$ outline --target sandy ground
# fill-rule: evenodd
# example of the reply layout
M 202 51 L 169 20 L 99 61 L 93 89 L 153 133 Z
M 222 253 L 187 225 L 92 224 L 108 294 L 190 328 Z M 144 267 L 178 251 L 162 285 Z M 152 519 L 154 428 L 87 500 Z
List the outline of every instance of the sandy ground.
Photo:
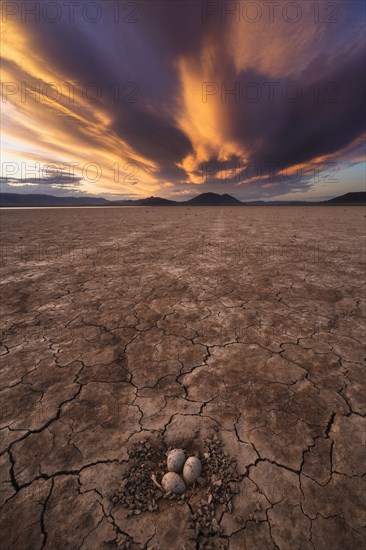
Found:
M 363 372 L 365 323 L 363 235 L 365 230 L 365 209 L 357 207 L 183 208 L 155 208 L 2 210 L 2 216 L 1 479 L 1 549 L 103 549 L 112 548 L 195 549 L 196 541 L 188 539 L 186 527 L 189 505 L 163 499 L 158 511 L 128 518 L 123 507 L 110 501 L 127 469 L 128 451 L 144 437 L 163 450 L 172 445 L 200 448 L 204 439 L 218 433 L 229 456 L 235 457 L 240 478 L 232 512 L 221 513 L 219 520 L 224 533 L 210 537 L 211 547 L 246 550 L 364 549 L 365 393 Z

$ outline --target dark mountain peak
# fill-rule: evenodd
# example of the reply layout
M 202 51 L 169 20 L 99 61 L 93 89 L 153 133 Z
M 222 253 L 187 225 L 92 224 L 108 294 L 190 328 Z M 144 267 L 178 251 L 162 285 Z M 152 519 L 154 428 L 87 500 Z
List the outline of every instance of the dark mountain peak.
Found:
M 173 201 L 158 197 L 152 196 L 145 199 L 139 199 L 138 201 L 134 201 L 137 205 L 146 206 L 157 206 L 172 205 L 177 204 Z
M 186 204 L 192 205 L 209 206 L 233 206 L 243 204 L 239 200 L 227 194 L 222 195 L 210 192 L 206 192 L 199 195 L 187 201 L 186 200 Z
M 363 192 L 350 192 L 340 196 L 331 199 L 327 201 L 324 202 L 327 204 L 349 204 L 355 205 L 359 204 L 362 205 L 366 204 L 366 192 L 362 191 Z

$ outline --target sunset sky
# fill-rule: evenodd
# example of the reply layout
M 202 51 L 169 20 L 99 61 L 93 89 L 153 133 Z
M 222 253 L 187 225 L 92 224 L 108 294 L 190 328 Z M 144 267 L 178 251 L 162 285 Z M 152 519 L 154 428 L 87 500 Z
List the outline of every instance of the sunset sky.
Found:
M 65 2 L 4 1 L 2 5 L 2 170 L 1 189 L 8 192 L 71 195 L 89 194 L 113 198 L 159 196 L 181 200 L 206 191 L 231 194 L 243 200 L 284 198 L 299 199 L 327 198 L 348 192 L 364 190 L 365 75 L 364 68 L 365 38 L 365 3 L 360 1 L 316 2 L 279 2 L 121 1 L 112 0 Z

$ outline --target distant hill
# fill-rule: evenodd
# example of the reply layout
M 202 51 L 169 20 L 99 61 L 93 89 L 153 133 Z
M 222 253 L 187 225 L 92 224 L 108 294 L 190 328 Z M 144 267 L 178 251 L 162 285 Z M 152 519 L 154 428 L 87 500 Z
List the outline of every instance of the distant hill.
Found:
M 337 204 L 348 205 L 366 205 L 366 192 L 351 192 L 345 194 L 341 196 L 336 197 L 324 202 L 324 204 L 339 205 Z
M 232 206 L 243 205 L 243 203 L 237 199 L 227 194 L 220 195 L 213 193 L 203 193 L 185 202 L 186 205 L 201 206 Z
M 152 196 L 144 199 L 126 200 L 111 201 L 101 197 L 59 197 L 43 194 L 27 194 L 5 193 L 0 193 L 0 207 L 30 207 L 95 206 L 209 206 L 281 206 L 322 205 L 326 206 L 337 205 L 366 205 L 366 192 L 352 192 L 326 201 L 318 202 L 294 201 L 253 201 L 244 203 L 229 194 L 203 193 L 186 201 L 180 202 Z
M 170 200 L 158 197 L 153 196 L 143 199 L 132 200 L 116 201 L 110 201 L 110 205 L 121 206 L 168 206 L 175 205 L 179 204 L 175 201 Z

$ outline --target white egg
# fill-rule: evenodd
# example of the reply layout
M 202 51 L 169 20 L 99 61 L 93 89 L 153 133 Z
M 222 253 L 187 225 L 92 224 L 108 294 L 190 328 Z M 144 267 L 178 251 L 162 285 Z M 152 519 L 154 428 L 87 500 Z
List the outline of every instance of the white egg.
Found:
M 173 449 L 168 453 L 167 460 L 167 467 L 168 471 L 172 472 L 176 472 L 178 473 L 182 471 L 186 458 L 185 452 L 181 449 Z
M 162 481 L 162 486 L 166 493 L 170 492 L 176 494 L 183 494 L 186 488 L 183 480 L 177 473 L 173 472 L 168 472 L 163 476 Z
M 197 457 L 193 456 L 187 459 L 184 465 L 183 470 L 183 477 L 184 481 L 188 484 L 193 484 L 197 479 L 200 475 L 202 471 L 202 465 L 200 460 Z

